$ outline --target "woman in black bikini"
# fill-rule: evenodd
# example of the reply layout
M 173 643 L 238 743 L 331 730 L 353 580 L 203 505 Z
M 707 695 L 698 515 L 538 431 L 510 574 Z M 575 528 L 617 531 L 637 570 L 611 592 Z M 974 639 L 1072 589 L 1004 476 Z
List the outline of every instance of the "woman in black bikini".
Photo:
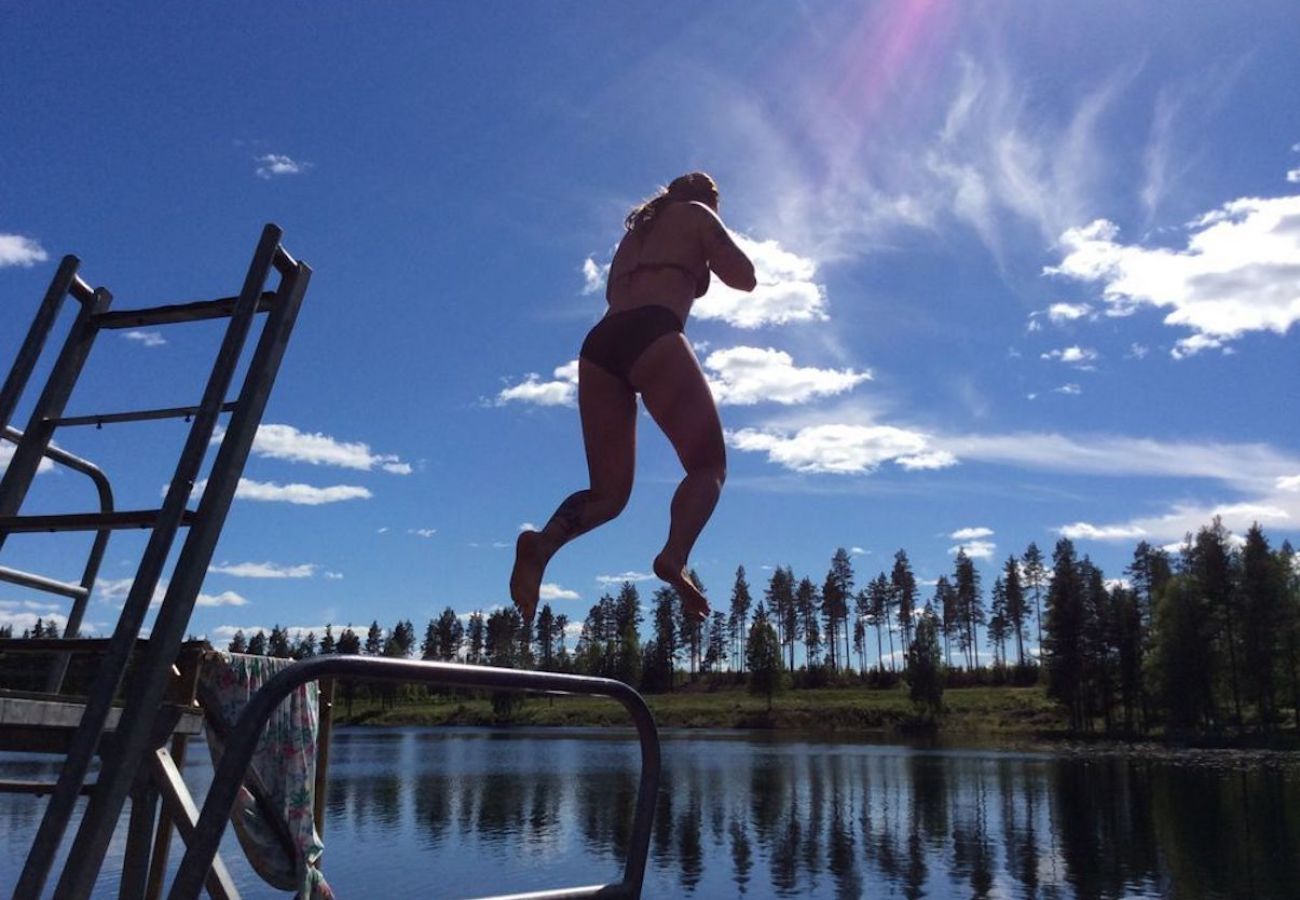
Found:
M 626 232 L 611 263 L 606 292 L 609 309 L 584 340 L 579 359 L 579 406 L 591 486 L 567 497 L 541 531 L 524 531 L 518 538 L 510 586 L 512 598 L 527 623 L 533 619 L 545 566 L 558 549 L 570 540 L 616 517 L 627 503 L 633 482 L 637 393 L 675 449 L 686 472 L 671 502 L 671 520 L 667 542 L 652 564 L 655 574 L 680 592 L 687 615 L 702 620 L 709 612 L 708 602 L 687 575 L 689 553 L 716 505 L 725 476 L 725 449 L 719 416 L 705 376 L 682 329 L 694 300 L 707 291 L 711 271 L 735 290 L 752 291 L 756 284 L 753 265 L 728 234 L 718 215 L 718 191 L 710 176 L 696 172 L 676 178 L 667 189 L 632 211 L 625 221 Z

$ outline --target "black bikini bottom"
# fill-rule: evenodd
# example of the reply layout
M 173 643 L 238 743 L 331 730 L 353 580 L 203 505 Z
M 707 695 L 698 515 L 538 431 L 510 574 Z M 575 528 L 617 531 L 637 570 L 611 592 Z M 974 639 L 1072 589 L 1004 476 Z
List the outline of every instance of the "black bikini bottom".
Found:
M 649 305 L 615 313 L 609 313 L 596 324 L 587 335 L 580 350 L 580 357 L 586 359 L 629 384 L 630 370 L 642 354 L 655 340 L 666 334 L 683 332 L 683 324 L 671 309 L 659 305 Z

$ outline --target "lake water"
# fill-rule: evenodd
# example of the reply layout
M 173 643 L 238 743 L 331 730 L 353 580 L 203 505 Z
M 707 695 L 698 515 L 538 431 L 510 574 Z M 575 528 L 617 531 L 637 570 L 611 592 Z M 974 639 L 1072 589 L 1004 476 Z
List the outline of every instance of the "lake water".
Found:
M 922 748 L 831 740 L 778 738 L 733 732 L 664 734 L 664 772 L 646 881 L 645 897 L 793 897 L 1300 898 L 1300 769 L 1270 765 L 1230 766 L 1119 757 L 1084 759 L 1050 753 Z M 634 804 L 639 758 L 631 732 L 605 730 L 349 729 L 334 732 L 324 871 L 341 898 L 464 897 L 613 881 L 619 877 Z M 10 895 L 44 800 L 0 794 L 0 894 Z M 283 896 L 260 884 L 229 841 L 222 853 L 246 897 Z M 50 766 L 0 754 L 0 778 L 33 778 Z M 196 746 L 184 776 L 200 796 L 211 773 L 203 746 Z M 114 897 L 123 827 L 103 871 L 97 896 Z

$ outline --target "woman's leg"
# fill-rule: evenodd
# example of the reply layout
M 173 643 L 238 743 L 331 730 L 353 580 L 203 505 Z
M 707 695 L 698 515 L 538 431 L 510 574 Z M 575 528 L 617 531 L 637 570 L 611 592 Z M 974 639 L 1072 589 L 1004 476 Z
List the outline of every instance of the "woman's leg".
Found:
M 687 574 L 689 554 L 715 507 L 726 475 L 725 449 L 718 411 L 705 377 L 684 334 L 674 333 L 661 338 L 645 351 L 631 371 L 631 380 L 641 392 L 647 409 L 673 445 L 686 472 L 672 500 L 670 526 L 666 544 L 653 563 L 656 575 L 674 587 L 681 594 L 687 614 L 702 619 L 710 612 L 708 602 Z
M 585 359 L 579 359 L 579 408 L 591 487 L 574 493 L 564 500 L 541 531 L 523 531 L 517 540 L 515 561 L 510 582 L 511 596 L 526 622 L 531 622 L 538 602 L 540 586 L 547 563 L 559 548 L 572 539 L 616 517 L 626 505 L 632 488 L 635 454 L 636 399 L 634 392 L 620 379 Z

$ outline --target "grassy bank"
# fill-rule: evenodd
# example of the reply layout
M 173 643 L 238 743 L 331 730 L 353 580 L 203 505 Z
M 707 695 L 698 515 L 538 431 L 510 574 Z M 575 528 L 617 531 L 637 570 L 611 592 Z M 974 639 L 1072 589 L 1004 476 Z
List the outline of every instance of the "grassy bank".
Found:
M 686 688 L 670 693 L 645 696 L 661 728 L 755 728 L 797 731 L 850 731 L 888 734 L 916 728 L 920 725 L 905 688 L 878 690 L 857 686 L 788 691 L 775 697 L 769 713 L 766 700 L 739 689 L 698 690 Z M 336 724 L 397 725 L 471 725 L 576 726 L 628 724 L 627 715 L 617 703 L 598 699 L 529 697 L 506 717 L 497 715 L 488 699 L 437 697 L 385 707 L 377 701 L 354 701 L 351 717 L 340 695 L 335 704 Z M 975 687 L 946 690 L 940 731 L 945 734 L 1030 737 L 1065 730 L 1066 720 L 1040 687 Z

